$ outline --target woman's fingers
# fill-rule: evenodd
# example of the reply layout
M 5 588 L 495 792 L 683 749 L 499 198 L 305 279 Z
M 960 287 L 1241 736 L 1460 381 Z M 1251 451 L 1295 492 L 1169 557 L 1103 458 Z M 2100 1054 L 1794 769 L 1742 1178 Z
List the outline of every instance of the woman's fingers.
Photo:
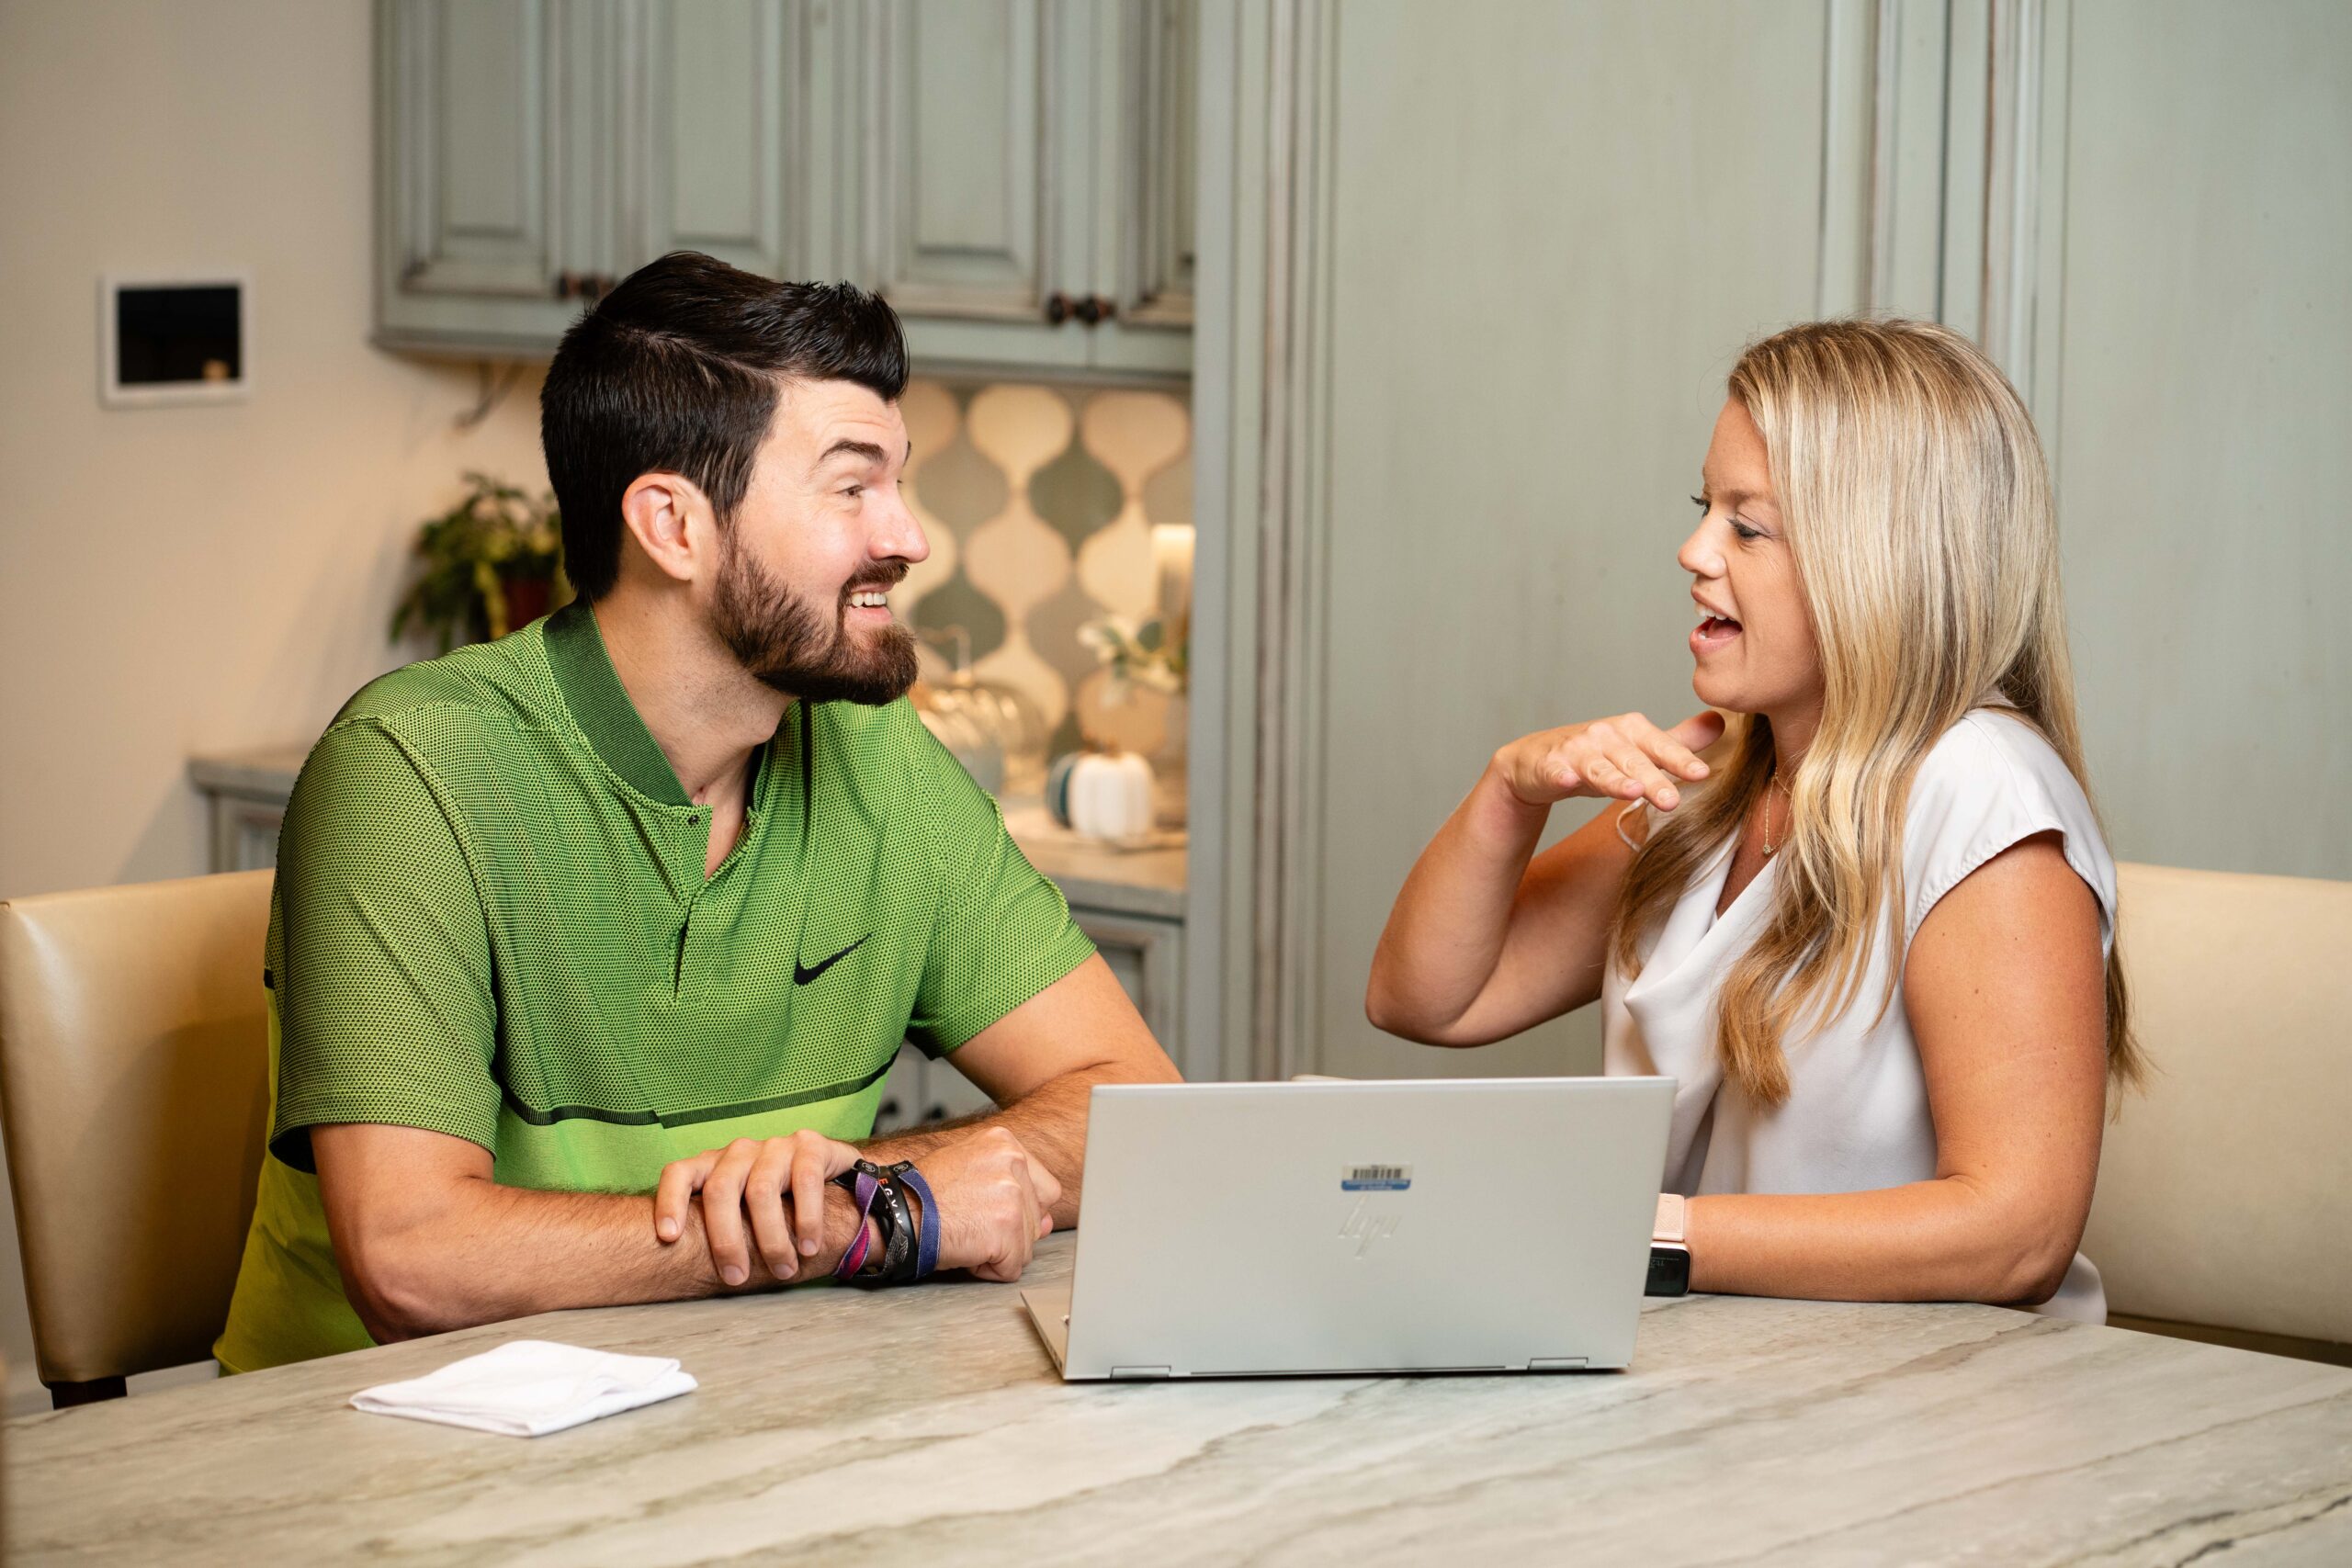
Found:
M 1637 747 L 1628 745 L 1613 755 L 1612 761 L 1623 775 L 1633 782 L 1637 795 L 1663 811 L 1671 810 L 1679 804 L 1679 793 L 1673 783 L 1648 755 Z
M 1579 763 L 1579 769 L 1593 793 L 1629 799 L 1641 793 L 1639 784 L 1610 756 L 1596 752 L 1584 757 Z
M 1667 737 L 1693 754 L 1720 741 L 1727 725 L 1722 715 L 1712 710 L 1703 710 L 1674 726 Z M 1703 772 L 1705 764 L 1701 761 L 1700 766 Z
M 1706 763 L 1676 739 L 1675 732 L 1659 730 L 1652 727 L 1639 737 L 1640 743 L 1650 758 L 1666 772 L 1693 781 L 1705 778 L 1710 771 Z
M 1579 760 L 1572 744 L 1563 744 L 1553 747 L 1544 760 L 1542 783 L 1547 797 L 1557 798 L 1588 786 L 1589 783 L 1579 764 Z
M 1507 782 L 1518 798 L 1531 805 L 1545 805 L 1571 795 L 1587 795 L 1645 800 L 1665 811 L 1679 806 L 1680 784 L 1705 779 L 1712 770 L 1695 752 L 1722 738 L 1725 721 L 1710 709 L 1683 721 L 1670 731 L 1659 729 L 1643 715 L 1633 713 L 1525 737 L 1498 754 Z
M 1570 745 L 1549 734 L 1525 737 L 1498 755 L 1506 784 L 1516 797 L 1530 805 L 1548 805 L 1576 792 L 1581 781 L 1571 761 Z

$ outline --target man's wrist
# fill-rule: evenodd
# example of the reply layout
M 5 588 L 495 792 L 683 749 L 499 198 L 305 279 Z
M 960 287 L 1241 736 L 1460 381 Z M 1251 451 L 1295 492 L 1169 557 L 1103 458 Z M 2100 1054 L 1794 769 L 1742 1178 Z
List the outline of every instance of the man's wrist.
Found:
M 803 1265 L 799 1276 L 802 1280 L 831 1276 L 863 1232 L 867 1236 L 869 1249 L 879 1247 L 881 1239 L 877 1222 L 869 1215 L 861 1215 L 852 1192 L 829 1183 L 824 1190 L 825 1222 L 820 1253 Z
M 829 1184 L 825 1189 L 818 1253 L 812 1257 L 797 1257 L 797 1269 L 788 1280 L 779 1278 L 769 1269 L 758 1245 L 749 1248 L 750 1273 L 744 1283 L 729 1284 L 720 1275 L 717 1262 L 709 1254 L 707 1232 L 696 1211 L 690 1210 L 694 1222 L 694 1237 L 703 1245 L 702 1280 L 707 1293 L 729 1295 L 752 1293 L 830 1277 L 836 1265 L 855 1241 L 860 1231 L 875 1232 L 875 1224 L 869 1217 L 861 1224 L 854 1200 L 845 1190 Z M 802 1234 L 799 1217 L 791 1212 L 788 1199 L 786 1205 L 796 1239 Z M 879 1243 L 877 1233 L 869 1241 Z

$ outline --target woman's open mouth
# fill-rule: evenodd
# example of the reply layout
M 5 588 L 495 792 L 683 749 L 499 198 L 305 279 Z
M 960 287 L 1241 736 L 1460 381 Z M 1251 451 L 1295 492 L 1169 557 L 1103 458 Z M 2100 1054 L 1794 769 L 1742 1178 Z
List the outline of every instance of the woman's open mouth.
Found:
M 1690 640 L 1694 652 L 1702 653 L 1718 649 L 1727 645 L 1741 634 L 1742 628 L 1740 622 L 1730 618 L 1711 614 L 1704 617 L 1692 633 Z

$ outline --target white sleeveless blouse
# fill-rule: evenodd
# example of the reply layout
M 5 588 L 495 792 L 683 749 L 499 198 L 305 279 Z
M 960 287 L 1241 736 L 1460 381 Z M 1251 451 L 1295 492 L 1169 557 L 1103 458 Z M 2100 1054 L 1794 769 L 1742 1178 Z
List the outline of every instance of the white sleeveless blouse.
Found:
M 1641 943 L 1642 973 L 1630 983 L 1613 964 L 1603 980 L 1604 1070 L 1612 1075 L 1666 1075 L 1678 1080 L 1661 1190 L 1684 1194 L 1849 1192 L 1894 1187 L 1935 1178 L 1938 1152 L 1922 1066 L 1899 985 L 1883 1016 L 1875 1017 L 1890 974 L 1936 901 L 1997 852 L 2032 835 L 2054 829 L 2063 836 L 2063 855 L 2097 896 L 2103 953 L 2113 946 L 2116 871 L 2086 797 L 2054 750 L 2022 718 L 1996 707 L 1973 710 L 1939 739 L 1918 768 L 1905 819 L 1903 947 L 1892 954 L 1882 937 L 1851 1006 L 1820 1032 L 1788 1046 L 1790 1096 L 1779 1109 L 1762 1107 L 1723 1076 L 1716 1049 L 1716 999 L 1730 965 L 1765 920 L 1776 863 L 1770 860 L 1720 918 L 1714 914 L 1736 849 L 1729 840 L 1701 866 L 1672 912 Z M 2038 1312 L 2103 1324 L 2106 1305 L 2097 1269 L 2078 1253 L 2058 1293 Z

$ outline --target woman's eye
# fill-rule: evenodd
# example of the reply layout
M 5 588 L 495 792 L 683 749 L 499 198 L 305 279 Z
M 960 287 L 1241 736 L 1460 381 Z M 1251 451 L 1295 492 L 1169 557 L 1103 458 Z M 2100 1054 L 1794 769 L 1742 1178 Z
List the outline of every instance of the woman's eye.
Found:
M 1745 542 L 1765 536 L 1762 532 L 1734 520 L 1732 526 L 1736 536 Z
M 1703 513 L 1709 510 L 1709 502 L 1703 496 L 1694 495 L 1689 498 L 1692 504 Z

